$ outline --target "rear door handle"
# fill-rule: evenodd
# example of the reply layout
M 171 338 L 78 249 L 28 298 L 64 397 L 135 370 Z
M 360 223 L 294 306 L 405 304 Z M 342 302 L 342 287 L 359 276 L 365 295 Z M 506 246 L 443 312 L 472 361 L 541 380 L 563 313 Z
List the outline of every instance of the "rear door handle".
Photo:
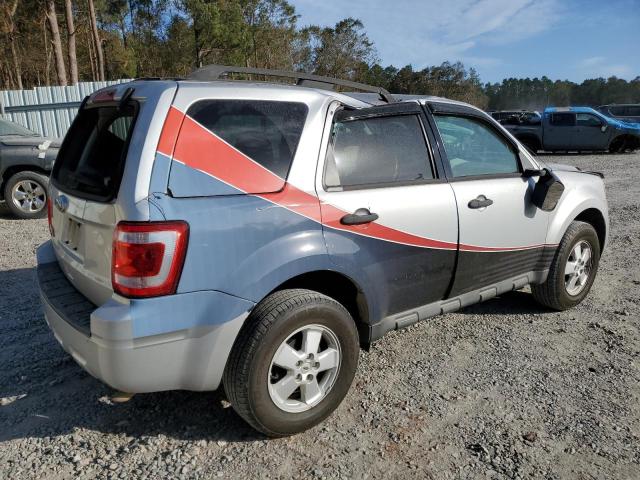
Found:
M 341 218 L 340 223 L 344 225 L 356 225 L 369 223 L 375 221 L 380 217 L 376 213 L 372 213 L 366 208 L 358 208 L 354 213 L 345 215 Z
M 472 200 L 468 203 L 468 207 L 472 209 L 477 209 L 487 207 L 493 204 L 492 200 L 483 195 L 479 195 L 478 197 Z

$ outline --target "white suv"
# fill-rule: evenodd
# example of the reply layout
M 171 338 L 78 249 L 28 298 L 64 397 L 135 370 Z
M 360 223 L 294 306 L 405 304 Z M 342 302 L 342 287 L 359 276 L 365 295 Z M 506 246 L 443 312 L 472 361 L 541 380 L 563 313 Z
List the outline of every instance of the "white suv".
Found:
M 214 390 L 222 383 L 235 410 L 256 429 L 275 437 L 303 431 L 326 418 L 347 394 L 357 366 L 359 347 L 382 337 L 386 332 L 531 284 L 535 298 L 551 308 L 566 309 L 580 302 L 590 290 L 607 236 L 608 218 L 603 181 L 599 176 L 568 167 L 543 165 L 487 114 L 471 106 L 435 97 L 394 96 L 376 87 L 302 74 L 213 66 L 202 69 L 186 80 L 141 80 L 101 90 L 86 99 L 61 148 L 51 179 L 49 218 L 52 239 L 38 249 L 38 275 L 46 318 L 58 341 L 84 369 L 118 390 L 133 393 L 175 389 Z M 231 71 L 296 79 L 297 85 L 220 80 Z M 335 85 L 367 92 L 356 94 L 333 92 Z

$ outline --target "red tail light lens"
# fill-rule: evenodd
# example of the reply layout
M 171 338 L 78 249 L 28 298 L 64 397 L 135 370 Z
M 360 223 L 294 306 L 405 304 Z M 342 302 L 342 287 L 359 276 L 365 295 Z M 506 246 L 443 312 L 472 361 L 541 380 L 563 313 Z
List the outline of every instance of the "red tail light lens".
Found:
M 118 224 L 114 233 L 112 252 L 112 283 L 114 292 L 126 297 L 135 298 L 148 297 L 173 294 L 176 290 L 180 277 L 185 258 L 188 240 L 188 223 L 180 221 L 169 222 L 122 222 Z
M 53 203 L 51 198 L 48 194 L 47 197 L 47 211 L 48 225 L 51 237 L 53 237 L 55 233 L 53 225 Z

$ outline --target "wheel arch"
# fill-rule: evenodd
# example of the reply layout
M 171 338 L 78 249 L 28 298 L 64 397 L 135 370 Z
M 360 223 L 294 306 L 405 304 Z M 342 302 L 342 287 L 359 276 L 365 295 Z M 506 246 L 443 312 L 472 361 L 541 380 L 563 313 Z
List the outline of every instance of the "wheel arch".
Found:
M 627 149 L 634 150 L 640 148 L 640 138 L 634 135 L 623 133 L 618 135 L 611 139 L 609 143 L 608 150 L 612 153 L 623 152 Z M 615 146 L 613 145 L 619 142 L 621 142 L 619 146 Z
M 600 245 L 600 251 L 602 254 L 607 238 L 607 224 L 601 211 L 596 208 L 588 208 L 580 213 L 573 221 L 582 221 L 591 225 L 597 233 Z
M 315 270 L 299 274 L 284 281 L 265 296 L 286 289 L 301 288 L 315 291 L 324 294 L 340 303 L 348 310 L 357 326 L 361 345 L 365 346 L 370 343 L 369 325 L 370 313 L 370 307 L 365 293 L 355 280 L 343 273 L 333 270 Z
M 0 184 L 0 199 L 4 199 L 4 193 L 5 187 L 8 181 L 11 177 L 17 173 L 21 172 L 28 171 L 40 174 L 49 177 L 50 172 L 36 165 L 22 164 L 12 165 L 8 167 L 1 173 Z

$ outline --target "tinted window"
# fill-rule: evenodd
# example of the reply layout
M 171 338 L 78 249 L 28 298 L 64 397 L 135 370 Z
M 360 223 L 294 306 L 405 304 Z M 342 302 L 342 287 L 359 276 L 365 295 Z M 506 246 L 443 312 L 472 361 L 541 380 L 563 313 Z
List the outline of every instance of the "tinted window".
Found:
M 289 102 L 232 100 L 207 100 L 196 103 L 186 113 L 209 130 L 252 159 L 282 178 L 286 178 L 297 148 L 307 115 L 306 104 Z
M 575 126 L 575 113 L 551 113 L 551 124 L 555 126 Z
M 610 108 L 609 106 L 609 111 L 612 115 L 621 116 L 625 115 L 626 113 L 627 108 L 623 106 L 611 106 Z
M 578 126 L 595 127 L 601 127 L 602 123 L 599 118 L 594 115 L 585 113 L 578 113 L 576 117 Z
M 470 118 L 444 115 L 436 115 L 435 119 L 442 139 L 451 169 L 454 177 L 461 177 L 478 175 L 515 173 L 519 171 L 518 161 L 511 144 L 488 125 L 478 120 Z
M 18 124 L 6 120 L 0 119 L 0 136 L 5 135 L 30 136 L 36 136 L 37 134 Z
M 100 201 L 109 201 L 117 194 L 124 166 L 128 143 L 132 130 L 135 112 L 135 106 L 131 104 L 120 109 L 113 107 L 90 108 L 81 110 L 67 134 L 56 160 L 52 174 L 53 181 L 63 189 L 82 197 Z
M 631 106 L 627 107 L 626 115 L 631 116 L 640 116 L 640 106 Z
M 325 171 L 325 185 L 329 187 L 342 187 L 417 181 L 433 178 L 427 147 L 418 117 L 414 115 L 408 115 L 352 120 L 342 122 L 338 121 L 333 124 L 332 136 L 327 156 L 327 165 Z

